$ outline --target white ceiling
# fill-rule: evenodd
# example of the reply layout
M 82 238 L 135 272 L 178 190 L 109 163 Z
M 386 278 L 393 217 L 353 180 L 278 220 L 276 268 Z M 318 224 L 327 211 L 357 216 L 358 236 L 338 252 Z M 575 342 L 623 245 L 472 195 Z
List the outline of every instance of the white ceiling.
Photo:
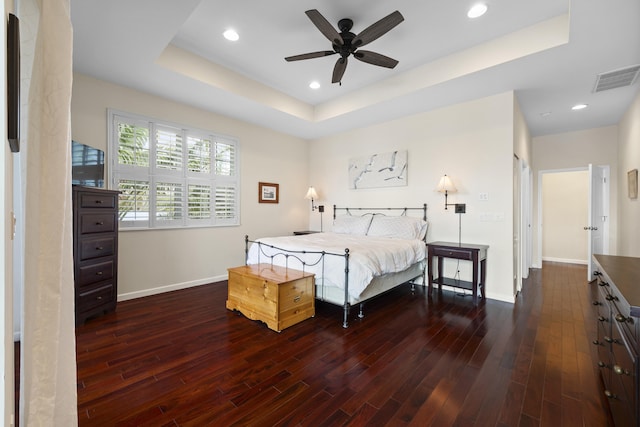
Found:
M 486 0 L 490 10 L 476 21 L 466 17 L 466 11 L 474 0 L 452 1 L 419 0 L 326 2 L 307 0 L 179 0 L 71 0 L 71 14 L 74 31 L 74 71 L 307 139 L 312 139 L 513 89 L 533 136 L 611 125 L 617 123 L 637 93 L 640 83 L 593 94 L 597 74 L 640 64 L 640 0 Z M 406 20 L 365 48 L 398 59 L 399 65 L 392 70 L 350 59 L 341 85 L 331 84 L 331 74 L 338 55 L 286 63 L 284 56 L 331 49 L 330 43 L 303 13 L 308 9 L 318 9 L 334 27 L 340 18 L 352 18 L 355 34 L 397 9 Z M 223 30 L 232 27 L 240 33 L 240 41 L 232 43 L 222 37 Z M 577 112 L 569 110 L 576 103 L 588 103 L 588 109 Z M 321 89 L 313 90 L 307 86 L 313 80 L 320 81 Z

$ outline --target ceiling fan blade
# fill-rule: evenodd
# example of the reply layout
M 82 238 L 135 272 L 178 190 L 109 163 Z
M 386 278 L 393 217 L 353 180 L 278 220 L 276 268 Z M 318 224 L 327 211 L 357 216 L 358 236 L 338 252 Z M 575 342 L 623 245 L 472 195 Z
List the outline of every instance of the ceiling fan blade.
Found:
M 333 43 L 339 46 L 343 46 L 344 42 L 342 38 L 336 29 L 323 17 L 317 9 L 313 9 L 305 12 L 306 14 L 313 23 L 320 31 L 323 35 Z
M 332 83 L 340 83 L 346 69 L 347 63 L 347 59 L 346 57 L 342 57 L 337 60 L 337 61 L 334 67 L 332 79 Z
M 319 52 L 314 52 L 297 55 L 291 56 L 285 58 L 286 61 L 295 61 L 315 58 L 327 56 L 332 55 L 338 53 L 334 51 L 317 51 Z
M 358 50 L 353 54 L 355 58 L 363 62 L 383 67 L 390 68 L 394 68 L 398 64 L 397 60 L 375 52 L 364 50 Z
M 356 48 L 370 43 L 383 35 L 402 22 L 405 19 L 399 11 L 396 11 L 381 19 L 365 29 L 356 36 L 351 45 Z

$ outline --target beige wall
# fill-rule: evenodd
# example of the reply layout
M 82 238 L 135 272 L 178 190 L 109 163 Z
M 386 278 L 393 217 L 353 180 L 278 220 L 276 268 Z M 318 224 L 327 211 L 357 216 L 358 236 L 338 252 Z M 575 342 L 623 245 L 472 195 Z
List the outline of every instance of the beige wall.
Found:
M 542 232 L 543 236 L 542 259 L 546 261 L 566 262 L 583 264 L 587 263 L 587 252 L 588 234 L 583 227 L 589 224 L 588 215 L 589 175 L 587 170 L 581 171 L 550 173 L 544 174 L 542 178 Z
M 610 165 L 610 186 L 611 190 L 610 199 L 610 231 L 609 246 L 611 254 L 615 254 L 617 243 L 617 201 L 618 197 L 616 191 L 618 183 L 617 172 L 617 146 L 618 134 L 617 125 L 593 129 L 543 136 L 533 138 L 532 161 L 534 185 L 533 214 L 533 266 L 541 267 L 540 255 L 541 251 L 540 238 L 539 202 L 541 195 L 539 190 L 541 177 L 545 172 L 582 169 L 587 169 L 589 164 L 601 166 Z
M 618 210 L 619 230 L 618 255 L 640 257 L 640 199 L 633 200 L 628 197 L 627 188 L 627 172 L 633 169 L 640 169 L 640 94 L 639 92 L 634 101 L 619 124 L 618 179 L 620 183 L 618 190 Z
M 270 235 L 290 234 L 297 229 L 306 229 L 310 212 L 308 201 L 303 199 L 308 186 L 308 171 L 309 147 L 304 140 L 150 95 L 75 73 L 71 111 L 72 115 L 72 137 L 77 141 L 106 150 L 107 142 L 107 107 L 186 125 L 236 137 L 240 144 L 241 178 L 241 225 L 232 227 L 177 229 L 167 230 L 121 231 L 119 235 L 119 299 L 127 299 L 227 278 L 227 268 L 244 264 L 244 234 L 254 238 Z M 280 204 L 258 204 L 258 185 L 260 181 L 278 183 L 280 187 Z
M 510 92 L 462 104 L 320 139 L 311 142 L 311 165 L 310 178 L 320 193 L 320 204 L 345 206 L 420 206 L 427 202 L 430 225 L 428 240 L 458 241 L 458 219 L 462 221 L 462 242 L 488 244 L 487 297 L 513 302 L 512 195 L 512 162 L 514 146 L 514 94 Z M 347 166 L 349 158 L 394 150 L 408 150 L 408 186 L 402 187 L 352 190 L 348 188 Z M 453 180 L 459 191 L 448 198 L 450 203 L 466 203 L 466 213 L 459 217 L 452 209 L 444 210 L 444 195 L 435 191 L 439 178 L 446 172 Z M 461 263 L 462 278 L 468 280 L 470 275 L 469 263 Z M 488 193 L 489 201 L 479 201 L 479 193 Z M 314 215 L 310 226 L 315 229 L 320 218 Z M 451 263 L 447 263 L 447 275 L 456 266 Z

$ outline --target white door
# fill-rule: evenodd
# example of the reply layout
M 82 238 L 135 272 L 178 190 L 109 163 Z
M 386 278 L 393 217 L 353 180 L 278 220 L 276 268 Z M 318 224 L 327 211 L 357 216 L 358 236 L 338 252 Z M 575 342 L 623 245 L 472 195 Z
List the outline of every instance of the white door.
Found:
M 589 223 L 584 227 L 588 234 L 588 280 L 590 281 L 594 279 L 593 273 L 595 268 L 593 258 L 594 254 L 608 254 L 609 226 L 609 166 L 595 166 L 589 163 L 589 194 L 588 215 Z

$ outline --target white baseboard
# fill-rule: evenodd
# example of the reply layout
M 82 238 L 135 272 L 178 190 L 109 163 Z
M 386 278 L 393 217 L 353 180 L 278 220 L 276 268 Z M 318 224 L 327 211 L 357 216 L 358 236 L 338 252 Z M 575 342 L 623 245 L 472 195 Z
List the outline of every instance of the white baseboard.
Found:
M 124 301 L 163 293 L 178 290 L 185 289 L 221 281 L 227 280 L 228 276 L 226 274 L 222 276 L 200 279 L 192 281 L 169 285 L 161 286 L 144 290 L 118 294 L 117 301 Z
M 542 260 L 545 261 L 563 263 L 575 264 L 586 265 L 588 264 L 586 260 L 567 259 L 561 258 L 547 257 L 543 257 Z

